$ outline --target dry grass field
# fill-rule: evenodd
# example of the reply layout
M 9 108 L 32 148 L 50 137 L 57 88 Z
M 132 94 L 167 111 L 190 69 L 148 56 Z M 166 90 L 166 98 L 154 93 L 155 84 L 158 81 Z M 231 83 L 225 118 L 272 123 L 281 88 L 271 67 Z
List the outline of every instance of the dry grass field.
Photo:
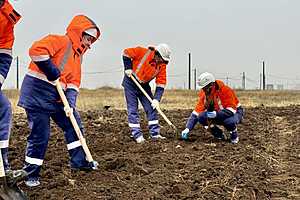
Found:
M 256 90 L 244 91 L 241 90 L 236 92 L 243 106 L 248 107 L 255 107 L 263 105 L 267 107 L 279 107 L 293 105 L 300 105 L 300 91 L 254 91 Z M 125 101 L 122 89 L 106 88 L 103 88 L 94 90 L 82 89 L 79 96 L 77 104 L 78 109 L 82 111 L 89 110 L 102 109 L 105 105 L 110 105 L 112 109 L 122 110 L 126 108 Z M 192 90 L 167 90 L 164 96 L 161 104 L 161 108 L 168 110 L 177 109 L 193 109 L 198 97 L 198 91 Z M 5 92 L 12 103 L 13 107 L 13 112 L 23 112 L 21 108 L 17 107 L 18 95 L 18 90 L 9 90 Z

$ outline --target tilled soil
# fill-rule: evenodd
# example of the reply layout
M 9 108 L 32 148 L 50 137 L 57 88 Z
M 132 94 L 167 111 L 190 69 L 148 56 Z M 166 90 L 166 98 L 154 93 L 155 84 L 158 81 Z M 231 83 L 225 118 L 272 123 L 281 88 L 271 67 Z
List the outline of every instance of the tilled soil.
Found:
M 179 140 L 165 122 L 161 119 L 161 134 L 168 138 L 163 141 L 151 141 L 148 137 L 147 122 L 142 111 L 142 126 L 147 142 L 143 144 L 136 144 L 130 137 L 126 111 L 116 110 L 96 110 L 80 113 L 85 127 L 87 142 L 94 158 L 100 165 L 98 171 L 88 172 L 75 172 L 70 170 L 68 153 L 64 141 L 63 133 L 56 125 L 52 125 L 52 133 L 41 174 L 41 185 L 35 188 L 29 188 L 23 183 L 18 184 L 30 199 L 111 199 L 192 199 L 240 199 L 244 200 L 285 199 L 300 199 L 300 141 L 299 136 L 300 128 L 300 106 L 294 106 L 278 108 L 263 107 L 247 108 L 243 122 L 238 127 L 240 141 L 236 146 L 225 141 L 217 141 L 203 128 L 198 124 L 192 132 L 191 140 L 187 142 Z M 29 132 L 25 114 L 19 114 L 14 116 L 11 140 L 10 157 L 12 168 L 21 168 L 23 164 L 26 142 Z M 173 110 L 164 112 L 180 131 L 185 128 L 186 121 L 192 110 Z

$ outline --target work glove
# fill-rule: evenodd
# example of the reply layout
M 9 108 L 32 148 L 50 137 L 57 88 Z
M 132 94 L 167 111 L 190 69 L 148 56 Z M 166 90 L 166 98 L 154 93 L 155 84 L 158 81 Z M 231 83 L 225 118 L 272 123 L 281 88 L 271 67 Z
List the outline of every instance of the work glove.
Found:
M 210 111 L 212 112 L 207 112 L 207 117 L 211 119 L 215 118 L 217 115 L 216 111 Z
M 190 139 L 189 138 L 189 129 L 187 128 L 185 129 L 181 132 L 181 139 L 186 140 Z
M 159 106 L 159 101 L 157 99 L 153 99 L 152 102 L 151 106 L 152 106 L 153 109 L 157 109 Z
M 126 71 L 125 69 L 125 74 L 129 77 L 132 75 L 133 71 L 132 69 L 127 69 Z
M 69 107 L 64 107 L 64 111 L 65 111 L 67 117 L 70 117 L 73 113 L 73 108 Z

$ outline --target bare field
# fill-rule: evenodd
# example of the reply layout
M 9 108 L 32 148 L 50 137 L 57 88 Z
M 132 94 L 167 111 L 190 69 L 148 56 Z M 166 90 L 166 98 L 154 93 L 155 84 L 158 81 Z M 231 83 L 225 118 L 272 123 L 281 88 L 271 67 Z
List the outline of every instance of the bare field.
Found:
M 279 107 L 293 105 L 300 105 L 300 91 L 256 91 L 252 90 L 248 91 L 243 91 L 241 90 L 236 92 L 243 106 L 248 107 L 257 107 L 263 105 L 267 107 Z M 125 101 L 122 89 L 104 88 L 93 90 L 81 89 L 77 104 L 78 109 L 83 111 L 86 110 L 102 109 L 105 106 L 109 105 L 112 109 L 116 109 L 121 110 L 126 109 Z M 161 106 L 162 109 L 170 110 L 177 109 L 193 109 L 197 101 L 198 95 L 198 91 L 192 90 L 166 90 L 165 94 L 162 101 Z M 17 107 L 18 95 L 18 90 L 7 90 L 5 92 L 12 103 L 13 108 L 13 112 L 23 112 L 21 108 Z
M 69 159 L 62 131 L 52 124 L 52 131 L 46 156 L 41 173 L 41 185 L 34 188 L 27 188 L 23 181 L 19 185 L 26 193 L 29 199 L 36 200 L 52 199 L 57 200 L 81 200 L 90 199 L 113 200 L 209 200 L 300 200 L 300 152 L 299 148 L 300 140 L 299 134 L 300 128 L 300 106 L 289 106 L 285 107 L 265 107 L 247 108 L 244 121 L 239 126 L 240 142 L 235 146 L 226 141 L 219 141 L 214 139 L 209 132 L 198 124 L 192 132 L 191 140 L 186 142 L 178 139 L 161 118 L 161 134 L 168 138 L 162 141 L 152 141 L 149 137 L 145 115 L 141 114 L 141 126 L 147 141 L 143 144 L 137 144 L 131 139 L 127 121 L 127 115 L 126 110 L 100 109 L 81 111 L 81 115 L 88 145 L 94 158 L 100 165 L 98 170 L 91 172 L 78 172 L 70 170 Z M 27 137 L 29 133 L 25 113 L 15 113 L 13 121 L 10 151 L 11 164 L 15 168 L 21 168 L 23 164 Z M 169 117 L 179 130 L 183 130 L 191 109 L 178 109 L 176 110 L 165 110 L 165 114 Z
M 187 142 L 179 140 L 177 135 L 160 118 L 161 134 L 168 138 L 163 141 L 152 141 L 149 137 L 146 117 L 141 111 L 141 127 L 147 142 L 138 146 L 130 137 L 130 131 L 128 127 L 123 91 L 119 89 L 104 88 L 96 90 L 90 90 L 82 89 L 77 104 L 80 111 L 88 145 L 95 160 L 99 162 L 99 169 L 90 173 L 84 172 L 75 172 L 70 170 L 69 159 L 62 131 L 52 124 L 50 141 L 41 174 L 41 185 L 35 188 L 27 188 L 23 181 L 19 185 L 26 193 L 29 199 L 62 199 L 66 200 L 93 199 L 113 200 L 124 199 L 149 199 L 153 200 L 166 199 L 184 199 L 188 200 L 201 199 L 250 200 L 300 200 L 300 168 L 299 164 L 300 156 L 299 142 L 300 120 L 300 91 L 236 91 L 242 104 L 247 107 L 243 123 L 238 126 L 240 141 L 237 145 L 233 145 L 226 141 L 216 141 L 207 130 L 198 125 L 191 133 L 191 140 Z M 15 90 L 4 91 L 12 102 L 14 112 L 12 132 L 10 142 L 9 158 L 14 169 L 22 168 L 24 159 L 26 144 L 26 138 L 30 132 L 24 111 L 16 105 L 19 93 Z M 197 91 L 167 90 L 161 105 L 166 114 L 179 130 L 184 130 L 186 122 L 197 100 Z M 111 109 L 103 109 L 106 105 L 111 105 Z

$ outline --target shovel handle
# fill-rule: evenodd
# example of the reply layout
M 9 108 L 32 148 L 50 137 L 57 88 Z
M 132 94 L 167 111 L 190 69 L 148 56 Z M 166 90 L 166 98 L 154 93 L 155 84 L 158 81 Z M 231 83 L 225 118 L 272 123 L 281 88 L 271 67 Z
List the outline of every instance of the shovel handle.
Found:
M 5 173 L 3 161 L 2 155 L 2 151 L 0 148 L 0 178 L 5 177 Z
M 153 100 L 152 99 L 148 94 L 143 88 L 140 84 L 134 77 L 131 73 L 130 77 L 133 81 L 138 87 L 141 91 L 146 97 L 150 102 L 152 105 Z M 174 129 L 177 130 L 177 129 L 167 117 L 159 107 L 156 108 L 156 109 L 158 112 L 168 124 L 169 125 Z
M 69 117 L 75 131 L 81 144 L 86 155 L 86 158 L 88 162 L 90 162 L 94 161 L 91 154 L 89 149 L 86 143 L 86 141 L 82 134 L 77 122 L 75 118 L 73 113 L 71 113 L 71 114 Z M 70 110 L 71 108 L 66 97 L 61 85 L 58 79 L 57 81 L 56 79 L 55 83 L 57 90 L 60 96 L 64 106 L 67 110 Z

